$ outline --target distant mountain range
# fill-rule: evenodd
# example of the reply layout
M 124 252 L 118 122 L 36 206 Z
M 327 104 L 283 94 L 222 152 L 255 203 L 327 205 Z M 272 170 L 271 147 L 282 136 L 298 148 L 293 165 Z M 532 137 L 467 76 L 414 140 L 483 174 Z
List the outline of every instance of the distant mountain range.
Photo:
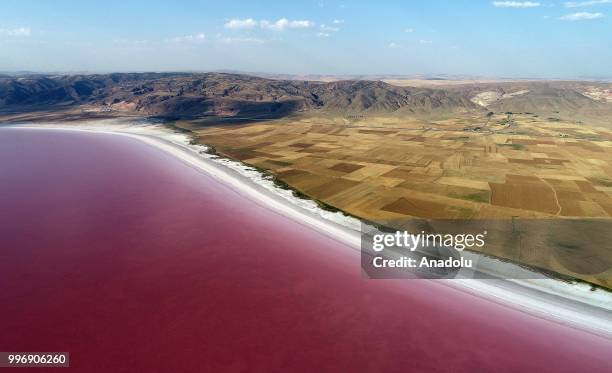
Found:
M 147 115 L 177 117 L 219 116 L 224 117 L 278 117 L 300 112 L 313 111 L 334 114 L 382 114 L 416 116 L 444 116 L 464 114 L 483 114 L 488 111 L 539 112 L 566 114 L 587 113 L 591 115 L 608 115 L 612 108 L 610 97 L 610 84 L 589 82 L 563 82 L 527 81 L 450 85 L 446 87 L 437 82 L 435 87 L 423 87 L 399 86 L 373 80 L 309 81 L 274 79 L 232 73 L 116 73 L 88 75 L 40 75 L 0 76 L 0 110 L 33 110 L 39 108 L 58 108 L 78 106 L 98 107 L 110 111 Z

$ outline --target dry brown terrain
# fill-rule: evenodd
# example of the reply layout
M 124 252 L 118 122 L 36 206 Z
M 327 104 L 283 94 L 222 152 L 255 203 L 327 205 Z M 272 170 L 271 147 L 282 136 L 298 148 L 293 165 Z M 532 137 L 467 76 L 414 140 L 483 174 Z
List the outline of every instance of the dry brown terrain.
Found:
M 306 195 L 359 217 L 383 223 L 402 220 L 410 217 L 451 219 L 580 218 L 612 218 L 612 131 L 605 128 L 524 114 L 494 115 L 487 119 L 471 118 L 430 121 L 384 117 L 368 117 L 360 120 L 328 117 L 299 117 L 247 125 L 201 127 L 193 122 L 179 122 L 180 126 L 193 130 L 201 142 L 212 145 L 219 153 L 272 172 L 280 179 Z M 530 264 L 610 286 L 611 272 L 589 275 L 568 271 L 566 266 L 560 266 L 545 244 L 533 242 L 536 249 L 523 246 L 523 254 L 531 253 Z M 607 269 L 612 262 L 611 249 L 604 245 L 572 253 L 576 262 L 593 260 L 594 255 Z M 516 260 L 515 252 L 500 245 L 487 246 L 487 253 Z
M 422 210 L 403 210 L 400 215 L 446 218 L 460 217 L 485 218 L 518 216 L 523 217 L 565 216 L 584 217 L 612 217 L 612 130 L 535 117 L 531 115 L 492 116 L 488 124 L 467 120 L 421 121 L 379 117 L 357 120 L 318 118 L 287 119 L 240 126 L 214 126 L 199 128 L 192 126 L 202 142 L 213 145 L 221 153 L 271 171 L 306 194 L 356 215 L 383 219 L 398 217 L 396 212 L 391 213 L 384 207 L 400 198 L 421 201 Z M 428 202 L 442 204 L 446 207 L 439 211 L 424 207 Z M 338 183 L 348 186 L 337 193 L 330 193 L 326 186 L 337 188 Z M 361 195 L 367 195 L 369 202 L 365 203 Z M 191 127 L 187 121 L 182 126 Z

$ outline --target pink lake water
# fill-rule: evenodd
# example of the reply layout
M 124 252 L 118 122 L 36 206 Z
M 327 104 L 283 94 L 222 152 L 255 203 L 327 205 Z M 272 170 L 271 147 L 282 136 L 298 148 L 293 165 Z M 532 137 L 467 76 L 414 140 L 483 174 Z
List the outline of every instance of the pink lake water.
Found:
M 71 357 L 71 372 L 209 372 L 278 371 L 383 372 L 387 371 L 466 372 L 611 372 L 612 344 L 608 339 L 546 321 L 426 280 L 368 280 L 361 277 L 359 253 L 308 228 L 261 207 L 213 179 L 158 150 L 133 139 L 111 135 L 41 130 L 0 129 L 0 351 L 68 351 Z

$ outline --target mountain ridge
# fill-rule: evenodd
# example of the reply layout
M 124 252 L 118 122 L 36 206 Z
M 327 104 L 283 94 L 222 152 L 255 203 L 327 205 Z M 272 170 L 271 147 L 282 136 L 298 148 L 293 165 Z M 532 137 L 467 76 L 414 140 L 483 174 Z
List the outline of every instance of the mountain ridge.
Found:
M 362 80 L 314 81 L 271 79 L 264 77 L 230 73 L 187 73 L 183 72 L 151 73 L 129 73 L 58 75 L 39 74 L 15 76 L 0 76 L 0 111 L 26 111 L 41 108 L 58 110 L 79 107 L 120 114 L 168 117 L 259 117 L 272 118 L 307 112 L 341 115 L 396 115 L 420 117 L 449 116 L 466 114 L 480 116 L 488 112 L 528 112 L 557 115 L 572 118 L 595 116 L 603 119 L 612 112 L 612 100 L 610 96 L 610 86 L 603 83 L 564 81 L 535 81 L 438 85 L 430 87 L 394 85 L 378 80 Z
M 36 75 L 13 78 L 0 78 L 0 107 L 10 107 L 34 105 L 98 105 L 112 107 L 125 111 L 141 112 L 154 115 L 185 116 L 200 116 L 209 115 L 232 116 L 248 114 L 277 113 L 287 114 L 311 110 L 339 113 L 393 112 L 403 108 L 414 113 L 426 113 L 434 111 L 459 112 L 481 109 L 458 94 L 435 89 L 398 87 L 379 81 L 351 80 L 332 82 L 324 82 L 276 80 L 237 74 L 215 73 L 192 74 L 188 73 L 117 73 L 115 74 L 59 76 Z

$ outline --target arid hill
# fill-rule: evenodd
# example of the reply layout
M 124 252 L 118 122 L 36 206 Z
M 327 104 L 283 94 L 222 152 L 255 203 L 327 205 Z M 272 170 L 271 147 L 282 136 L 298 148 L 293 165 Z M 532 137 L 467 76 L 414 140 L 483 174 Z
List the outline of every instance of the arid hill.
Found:
M 449 117 L 465 114 L 479 116 L 491 111 L 496 112 L 531 113 L 577 120 L 596 118 L 598 122 L 607 121 L 612 111 L 612 97 L 609 83 L 528 81 L 468 84 L 428 87 L 399 86 L 372 80 L 346 80 L 329 82 L 290 80 L 278 80 L 239 74 L 219 73 L 116 73 L 99 75 L 44 75 L 0 76 L 0 112 L 13 112 L 39 110 L 59 110 L 82 107 L 92 111 L 120 114 L 191 118 L 207 116 L 241 118 L 277 118 L 300 112 L 315 111 L 322 114 L 349 115 L 381 114 L 399 116 L 430 117 Z
M 608 83 L 568 81 L 528 81 L 525 82 L 489 83 L 462 85 L 443 88 L 469 98 L 474 102 L 494 112 L 530 113 L 554 117 L 576 120 L 595 119 L 599 122 L 608 120 L 612 111 L 612 84 Z
M 369 112 L 426 114 L 439 113 L 458 113 L 483 110 L 461 94 L 436 89 L 396 87 L 379 81 L 342 81 L 329 83 L 287 80 L 275 80 L 236 74 L 208 73 L 204 74 L 165 74 L 145 73 L 141 74 L 119 74 L 97 75 L 0 77 L 0 108 L 81 105 L 94 105 L 111 110 L 141 113 L 145 115 L 188 117 L 212 115 L 217 116 L 281 116 L 301 111 L 316 110 L 340 114 L 355 114 Z

